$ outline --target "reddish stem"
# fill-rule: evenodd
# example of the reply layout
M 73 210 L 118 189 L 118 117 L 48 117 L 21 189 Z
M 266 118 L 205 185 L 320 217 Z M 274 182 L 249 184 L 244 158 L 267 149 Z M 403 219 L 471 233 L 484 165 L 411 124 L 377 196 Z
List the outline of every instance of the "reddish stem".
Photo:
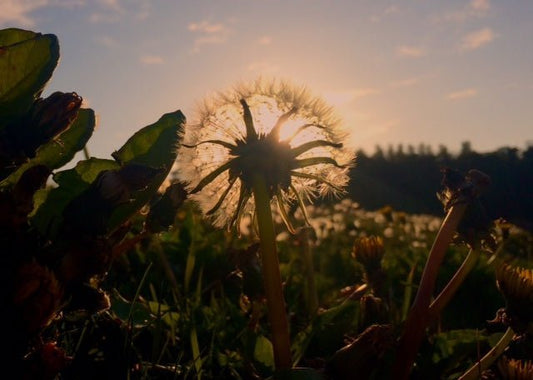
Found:
M 438 272 L 449 244 L 467 207 L 467 203 L 460 203 L 451 207 L 441 226 L 430 252 L 423 272 L 422 277 L 418 291 L 406 321 L 403 335 L 400 340 L 396 358 L 393 368 L 393 372 L 395 379 L 402 380 L 407 380 L 414 362 L 426 328 L 430 320 L 429 306 L 434 290 Z

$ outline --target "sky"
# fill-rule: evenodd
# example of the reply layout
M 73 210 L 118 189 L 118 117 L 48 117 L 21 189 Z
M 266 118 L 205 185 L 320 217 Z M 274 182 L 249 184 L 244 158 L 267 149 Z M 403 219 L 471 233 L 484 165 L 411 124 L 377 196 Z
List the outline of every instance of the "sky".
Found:
M 303 85 L 335 107 L 351 137 L 353 146 L 371 154 L 376 147 L 426 144 L 435 149 L 444 144 L 451 152 L 459 152 L 462 142 L 469 141 L 475 151 L 485 152 L 504 147 L 525 148 L 533 143 L 533 0 L 482 0 L 460 1 L 413 0 L 395 1 L 373 0 L 18 0 L 0 0 L 0 28 L 16 27 L 59 36 L 61 59 L 44 94 L 74 91 L 83 97 L 85 106 L 94 109 L 98 117 L 98 126 L 87 146 L 91 155 L 106 159 L 137 130 L 156 121 L 165 113 L 180 110 L 186 115 L 193 115 L 195 105 L 215 91 L 224 90 L 243 80 L 252 80 L 260 76 L 271 76 Z

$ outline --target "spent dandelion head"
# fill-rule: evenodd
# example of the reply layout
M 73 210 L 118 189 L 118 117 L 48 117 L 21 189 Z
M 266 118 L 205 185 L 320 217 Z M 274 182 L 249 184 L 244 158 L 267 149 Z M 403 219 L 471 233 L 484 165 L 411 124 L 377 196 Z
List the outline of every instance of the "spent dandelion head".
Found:
M 510 323 L 514 330 L 518 332 L 529 327 L 533 321 L 533 270 L 523 268 L 515 267 L 505 264 L 496 269 L 496 278 L 498 288 L 505 298 L 506 302 L 506 309 L 507 315 L 510 319 Z
M 226 92 L 220 92 L 205 100 L 198 109 L 196 120 L 186 126 L 184 140 L 178 155 L 178 177 L 187 184 L 191 199 L 197 201 L 204 213 L 212 218 L 215 225 L 239 226 L 239 221 L 243 215 L 254 212 L 252 189 L 253 176 L 258 175 L 263 177 L 271 199 L 277 204 L 279 212 L 288 228 L 292 230 L 287 211 L 288 205 L 296 202 L 307 220 L 305 205 L 318 196 L 342 194 L 348 181 L 348 171 L 353 161 L 353 153 L 343 144 L 346 134 L 340 128 L 340 123 L 332 108 L 319 98 L 313 97 L 305 87 L 299 87 L 284 81 L 258 79 L 250 83 L 240 84 Z
M 524 380 L 533 378 L 533 361 L 528 360 L 526 361 L 517 360 L 513 359 L 509 359 L 504 356 L 498 361 L 497 367 L 502 376 L 506 380 Z

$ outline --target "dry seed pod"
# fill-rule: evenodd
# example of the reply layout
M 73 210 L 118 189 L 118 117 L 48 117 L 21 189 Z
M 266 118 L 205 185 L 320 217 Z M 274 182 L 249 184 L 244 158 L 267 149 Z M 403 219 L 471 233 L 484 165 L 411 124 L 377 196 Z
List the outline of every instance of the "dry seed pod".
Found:
M 529 380 L 533 379 L 533 361 L 524 361 L 505 358 L 507 357 L 502 357 L 498 362 L 498 369 L 504 380 Z
M 527 330 L 529 325 L 533 322 L 533 270 L 529 269 L 511 267 L 510 265 L 504 264 L 497 269 L 496 274 L 497 284 L 498 288 L 505 298 L 506 302 L 506 310 L 509 322 L 514 331 L 519 334 Z
M 371 236 L 369 237 L 362 237 L 355 240 L 352 251 L 352 257 L 354 258 L 364 266 L 366 270 L 378 268 L 381 266 L 381 260 L 384 254 L 384 247 L 382 237 Z

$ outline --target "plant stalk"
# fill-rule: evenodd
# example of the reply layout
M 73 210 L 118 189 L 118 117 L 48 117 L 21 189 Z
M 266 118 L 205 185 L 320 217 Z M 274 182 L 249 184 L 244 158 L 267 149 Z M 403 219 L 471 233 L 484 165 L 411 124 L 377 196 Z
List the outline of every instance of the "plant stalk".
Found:
M 314 269 L 314 262 L 310 239 L 310 227 L 305 227 L 300 230 L 299 234 L 300 244 L 302 251 L 305 268 L 307 304 L 308 312 L 310 317 L 314 316 L 318 309 L 318 297 L 315 280 Z
M 429 307 L 430 321 L 435 319 L 440 313 L 456 292 L 467 276 L 475 266 L 481 252 L 478 250 L 471 249 L 462 264 L 451 279 L 446 286 L 432 303 Z
M 417 294 L 405 323 L 404 332 L 400 340 L 393 369 L 394 377 L 399 380 L 407 380 L 414 362 L 426 328 L 430 321 L 429 307 L 439 269 L 442 263 L 445 254 L 451 240 L 467 207 L 467 202 L 454 204 L 449 210 L 441 226 L 428 256 L 422 276 Z
M 255 204 L 255 208 L 259 233 L 263 278 L 265 293 L 267 300 L 268 316 L 271 327 L 272 340 L 276 370 L 287 369 L 291 368 L 291 359 L 289 330 L 282 287 L 282 282 L 275 238 L 275 233 L 269 193 L 264 178 L 260 175 L 255 175 L 252 182 L 252 188 Z
M 481 378 L 481 373 L 485 370 L 489 368 L 494 362 L 503 352 L 508 345 L 512 340 L 514 336 L 514 331 L 509 327 L 504 334 L 500 339 L 496 345 L 482 358 L 457 380 L 473 380 Z

